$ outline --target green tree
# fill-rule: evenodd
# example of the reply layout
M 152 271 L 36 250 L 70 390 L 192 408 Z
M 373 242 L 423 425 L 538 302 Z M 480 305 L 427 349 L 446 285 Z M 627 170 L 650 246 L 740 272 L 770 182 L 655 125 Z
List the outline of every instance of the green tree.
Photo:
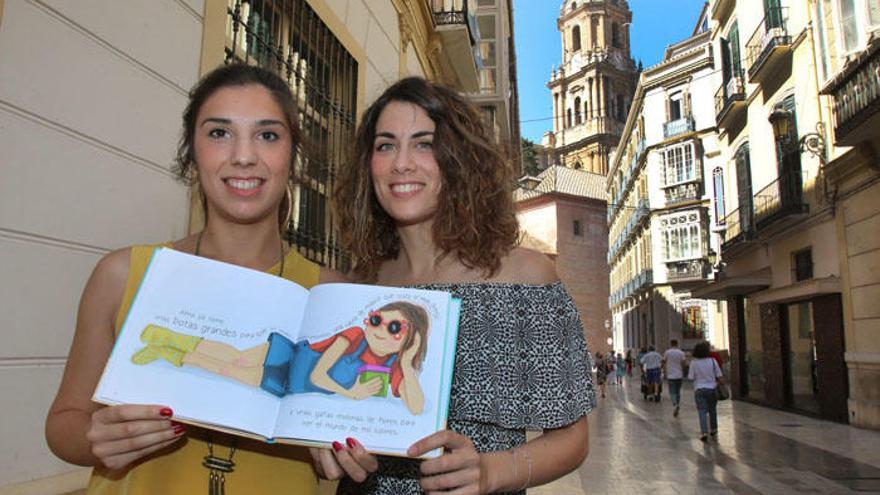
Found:
M 540 173 L 538 151 L 534 142 L 526 138 L 522 138 L 521 142 L 523 170 L 524 175 L 528 175 L 535 176 Z

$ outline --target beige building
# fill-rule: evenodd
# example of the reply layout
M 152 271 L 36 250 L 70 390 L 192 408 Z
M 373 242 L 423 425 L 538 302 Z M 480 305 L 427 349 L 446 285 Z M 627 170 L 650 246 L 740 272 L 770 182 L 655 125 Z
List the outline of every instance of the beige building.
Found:
M 695 297 L 690 291 L 712 277 L 714 268 L 711 258 L 718 250 L 718 240 L 710 233 L 718 213 L 714 177 L 719 165 L 719 147 L 711 102 L 720 77 L 715 70 L 715 58 L 706 24 L 707 13 L 705 9 L 697 20 L 691 37 L 667 47 L 663 60 L 641 73 L 620 141 L 609 171 L 606 187 L 608 202 L 610 289 L 609 305 L 613 313 L 612 326 L 615 348 L 619 351 L 653 345 L 662 351 L 675 338 L 686 351 L 700 340 L 708 340 L 718 349 L 726 349 L 728 340 L 724 303 Z
M 556 270 L 578 308 L 589 349 L 594 352 L 611 350 L 609 323 L 610 313 L 606 303 L 608 296 L 608 266 L 604 256 L 608 243 L 604 189 L 605 175 L 559 166 L 550 166 L 535 177 L 521 179 L 521 185 L 514 193 L 518 218 L 523 234 L 523 245 L 546 254 L 555 261 Z
M 608 172 L 610 155 L 619 140 L 631 101 L 636 79 L 636 67 L 630 56 L 629 27 L 633 18 L 626 0 L 593 0 L 585 1 L 565 0 L 562 4 L 557 26 L 562 38 L 562 64 L 553 70 L 548 86 L 553 99 L 553 131 L 545 134 L 541 143 L 553 157 L 551 163 L 604 175 Z
M 733 396 L 776 407 L 874 428 L 880 426 L 880 374 L 878 370 L 880 343 L 878 249 L 880 242 L 877 162 L 871 149 L 873 105 L 877 78 L 866 39 L 877 24 L 877 2 L 861 0 L 818 0 L 804 1 L 714 0 L 710 2 L 713 43 L 721 57 L 717 66 L 724 77 L 716 92 L 716 114 L 724 169 L 720 179 L 724 183 L 725 216 L 716 229 L 722 238 L 721 256 L 723 271 L 698 294 L 728 300 Z M 819 95 L 822 89 L 832 98 Z
M 811 4 L 815 43 L 818 49 L 817 74 L 823 93 L 821 114 L 823 118 L 828 160 L 825 166 L 829 192 L 834 204 L 834 223 L 839 260 L 845 347 L 844 356 L 847 368 L 849 421 L 854 425 L 880 429 L 880 288 L 880 161 L 877 157 L 877 143 L 880 138 L 878 106 L 880 99 L 880 43 L 876 40 L 880 26 L 880 3 L 875 1 L 812 0 Z
M 183 236 L 200 222 L 199 211 L 189 209 L 191 192 L 172 178 L 171 167 L 188 90 L 202 74 L 229 60 L 243 60 L 278 70 L 290 83 L 301 105 L 304 131 L 316 149 L 296 166 L 302 182 L 295 192 L 297 206 L 290 228 L 290 240 L 309 257 L 324 264 L 345 267 L 345 258 L 338 253 L 328 202 L 333 170 L 343 158 L 361 111 L 388 85 L 404 75 L 422 75 L 472 95 L 481 92 L 480 40 L 476 17 L 483 8 L 496 16 L 496 40 L 512 41 L 509 0 L 357 0 L 342 2 L 323 0 L 154 0 L 71 2 L 49 0 L 0 0 L 0 147 L 3 151 L 4 180 L 0 182 L 0 294 L 5 302 L 0 320 L 6 339 L 0 355 L 0 388 L 3 392 L 4 421 L 0 422 L 0 493 L 65 493 L 82 487 L 89 471 L 65 464 L 49 452 L 43 437 L 44 418 L 58 385 L 71 340 L 79 295 L 96 261 L 106 252 L 129 244 L 159 242 Z M 511 54 L 504 48 L 495 52 L 505 69 L 497 77 L 506 81 L 498 90 L 516 93 Z M 511 137 L 519 134 L 510 100 L 498 100 L 496 114 L 503 115 Z

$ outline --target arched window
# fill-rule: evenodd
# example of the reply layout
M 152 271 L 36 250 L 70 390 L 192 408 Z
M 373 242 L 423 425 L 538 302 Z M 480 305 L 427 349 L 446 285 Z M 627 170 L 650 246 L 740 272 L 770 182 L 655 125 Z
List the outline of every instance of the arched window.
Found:
M 572 110 L 569 108 L 567 111 L 567 127 L 571 127 L 572 125 Z
M 723 169 L 720 167 L 716 167 L 713 171 L 714 208 L 715 212 L 715 223 L 721 225 L 725 223 L 725 217 L 726 213 L 725 208 L 724 183 Z
M 621 48 L 620 39 L 620 31 L 619 26 L 615 21 L 612 25 L 612 46 L 616 48 Z
M 581 102 L 580 97 L 576 97 L 575 100 L 574 104 L 575 114 L 575 125 L 580 125 L 582 121 L 581 104 Z
M 581 38 L 580 27 L 576 25 L 572 30 L 572 51 L 579 51 L 581 48 Z
M 750 234 L 753 230 L 753 205 L 752 188 L 749 147 L 748 143 L 744 143 L 739 147 L 735 153 L 735 160 L 737 180 L 737 191 L 739 214 L 740 231 L 744 234 Z
M 577 9 L 577 2 L 572 2 L 571 6 L 571 10 L 573 11 Z

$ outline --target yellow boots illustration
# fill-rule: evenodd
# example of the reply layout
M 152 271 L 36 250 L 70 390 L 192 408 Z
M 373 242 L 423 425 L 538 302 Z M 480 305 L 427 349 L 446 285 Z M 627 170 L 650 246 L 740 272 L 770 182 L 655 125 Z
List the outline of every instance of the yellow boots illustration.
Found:
M 142 365 L 150 363 L 161 358 L 178 367 L 182 365 L 183 357 L 194 350 L 202 338 L 184 334 L 159 326 L 150 324 L 146 326 L 140 335 L 140 339 L 146 346 L 134 354 L 131 359 L 134 364 Z

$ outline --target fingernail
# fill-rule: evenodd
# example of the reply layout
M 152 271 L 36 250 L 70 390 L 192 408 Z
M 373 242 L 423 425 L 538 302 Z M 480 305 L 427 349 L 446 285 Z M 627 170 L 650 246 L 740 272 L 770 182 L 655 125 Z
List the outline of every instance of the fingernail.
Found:
M 182 433 L 186 431 L 186 426 L 182 424 L 177 424 L 173 426 L 173 430 L 176 435 L 182 434 Z
M 160 410 L 160 415 L 166 417 L 171 417 L 173 414 L 172 408 L 165 407 L 161 409 Z
M 354 448 L 360 444 L 353 438 L 347 438 L 346 440 L 346 444 L 350 447 L 348 448 Z
M 332 444 L 333 449 L 337 452 L 341 452 L 344 448 L 342 444 L 337 441 L 334 441 Z

